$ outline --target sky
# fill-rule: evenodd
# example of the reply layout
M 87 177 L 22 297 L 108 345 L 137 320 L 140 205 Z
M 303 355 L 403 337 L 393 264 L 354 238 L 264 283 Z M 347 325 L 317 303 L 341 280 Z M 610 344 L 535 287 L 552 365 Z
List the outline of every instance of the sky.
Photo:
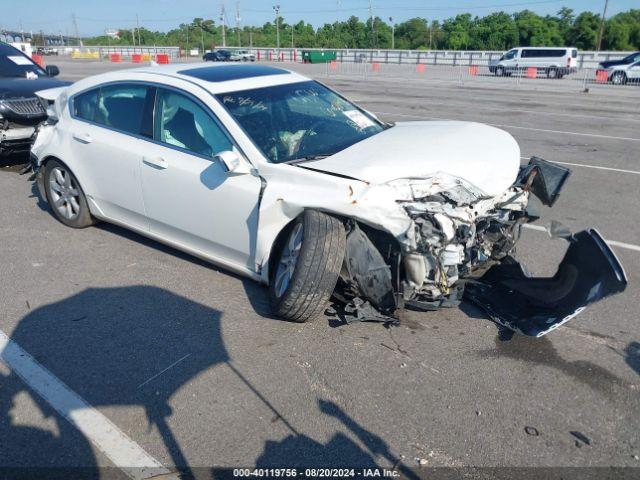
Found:
M 72 15 L 76 16 L 80 36 L 94 36 L 104 33 L 105 28 L 130 28 L 134 26 L 138 14 L 140 25 L 151 30 L 167 31 L 181 23 L 190 22 L 194 17 L 213 18 L 218 25 L 222 5 L 226 6 L 226 25 L 236 26 L 236 7 L 239 6 L 241 25 L 261 25 L 274 19 L 273 5 L 280 5 L 280 14 L 288 24 L 302 20 L 317 27 L 338 20 L 344 20 L 353 15 L 366 19 L 369 14 L 369 0 L 323 0 L 311 2 L 300 0 L 229 0 L 222 2 L 217 0 L 11 0 L 0 0 L 0 29 L 51 33 L 74 34 Z M 387 21 L 391 16 L 396 24 L 415 16 L 439 20 L 467 12 L 480 16 L 496 11 L 513 12 L 528 8 L 542 15 L 554 14 L 564 5 L 578 13 L 585 10 L 601 13 L 605 0 L 371 0 L 373 14 Z M 609 0 L 607 17 L 619 12 L 639 7 L 639 0 Z

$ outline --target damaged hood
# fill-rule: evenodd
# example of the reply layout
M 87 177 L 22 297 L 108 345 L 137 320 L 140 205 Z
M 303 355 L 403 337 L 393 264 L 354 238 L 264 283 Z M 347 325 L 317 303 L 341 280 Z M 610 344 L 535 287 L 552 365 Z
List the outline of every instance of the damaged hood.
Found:
M 516 179 L 520 164 L 520 153 L 519 146 L 510 134 L 502 130 L 478 123 L 451 121 L 419 121 L 415 122 L 399 122 L 395 126 L 355 144 L 344 150 L 324 159 L 311 162 L 307 165 L 315 170 L 343 175 L 375 184 L 386 183 L 399 178 L 422 178 L 441 173 L 464 179 L 488 195 L 493 196 L 500 194 L 510 187 Z

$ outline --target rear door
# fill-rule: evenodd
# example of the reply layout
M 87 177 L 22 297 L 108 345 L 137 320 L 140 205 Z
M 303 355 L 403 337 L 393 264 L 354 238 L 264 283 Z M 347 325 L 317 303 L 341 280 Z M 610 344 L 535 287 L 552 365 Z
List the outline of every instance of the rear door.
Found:
M 153 88 L 137 83 L 118 83 L 105 85 L 77 95 L 72 99 L 72 112 L 71 147 L 75 161 L 74 167 L 76 175 L 81 183 L 93 208 L 102 216 L 138 229 L 148 230 L 140 182 L 140 173 L 141 163 L 147 142 L 143 138 L 150 135 L 150 119 L 145 119 L 145 110 L 153 100 Z
M 142 169 L 142 190 L 151 233 L 185 247 L 193 253 L 241 269 L 255 271 L 255 242 L 257 233 L 258 203 L 262 184 L 258 175 L 229 173 L 215 155 L 223 151 L 238 150 L 230 136 L 210 109 L 193 95 L 177 89 L 157 88 L 154 122 L 154 142 L 144 151 Z

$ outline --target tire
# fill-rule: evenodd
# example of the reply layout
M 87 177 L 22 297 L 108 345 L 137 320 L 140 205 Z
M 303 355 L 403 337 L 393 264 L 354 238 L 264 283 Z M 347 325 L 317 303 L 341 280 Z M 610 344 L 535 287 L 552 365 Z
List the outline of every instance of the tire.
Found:
M 280 245 L 277 261 L 273 263 L 269 291 L 274 314 L 290 321 L 304 322 L 319 316 L 325 309 L 336 285 L 345 254 L 346 238 L 344 227 L 338 219 L 315 210 L 307 210 L 295 220 Z
M 499 66 L 495 68 L 495 75 L 498 76 L 503 76 L 505 75 L 505 71 L 503 67 Z
M 44 174 L 44 183 L 47 199 L 54 215 L 59 221 L 68 226 L 74 228 L 85 228 L 94 224 L 95 222 L 90 213 L 86 198 L 76 178 L 67 166 L 56 160 L 51 160 L 46 163 Z
M 623 72 L 618 71 L 620 72 L 615 72 L 611 77 L 611 83 L 615 85 L 622 85 L 626 84 L 627 80 L 626 74 Z
M 547 70 L 547 78 L 552 79 L 557 79 L 558 77 L 558 72 L 557 68 L 553 67 L 552 67 Z

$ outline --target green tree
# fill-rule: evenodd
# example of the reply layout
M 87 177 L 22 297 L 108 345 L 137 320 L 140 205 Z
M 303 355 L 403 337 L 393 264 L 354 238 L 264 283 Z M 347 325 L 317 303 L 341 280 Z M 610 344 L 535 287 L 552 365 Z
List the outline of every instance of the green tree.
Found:
M 591 12 L 581 12 L 576 18 L 573 25 L 569 30 L 567 36 L 567 43 L 578 48 L 586 50 L 595 49 L 600 23 L 600 16 Z

